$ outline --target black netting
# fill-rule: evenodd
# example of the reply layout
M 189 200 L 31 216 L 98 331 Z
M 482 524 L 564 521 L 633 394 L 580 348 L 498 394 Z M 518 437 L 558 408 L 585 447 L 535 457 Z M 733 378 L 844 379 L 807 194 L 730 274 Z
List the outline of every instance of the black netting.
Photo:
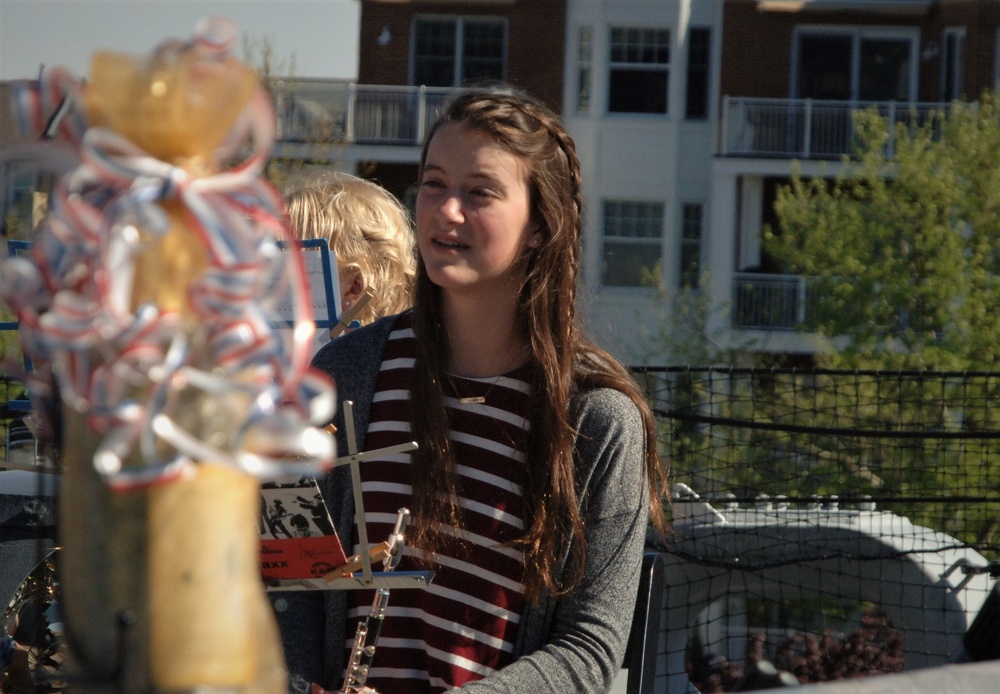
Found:
M 657 673 L 668 680 L 668 691 L 681 691 L 688 678 L 703 691 L 738 691 L 768 662 L 806 682 L 841 679 L 943 664 L 977 652 L 976 644 L 962 644 L 965 633 L 992 588 L 1000 554 L 1000 463 L 1000 374 L 710 368 L 669 368 L 640 370 L 661 427 L 661 443 L 671 468 L 673 531 L 669 537 L 653 542 L 666 558 L 665 611 Z

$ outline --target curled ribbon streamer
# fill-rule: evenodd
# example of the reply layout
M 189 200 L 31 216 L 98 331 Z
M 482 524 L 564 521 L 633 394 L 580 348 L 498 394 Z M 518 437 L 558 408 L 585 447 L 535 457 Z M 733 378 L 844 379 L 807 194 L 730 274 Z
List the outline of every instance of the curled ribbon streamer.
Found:
M 36 233 L 30 256 L 5 259 L 0 292 L 19 317 L 25 345 L 36 367 L 28 385 L 33 394 L 49 395 L 48 379 L 53 376 L 66 403 L 88 414 L 88 425 L 103 437 L 93 461 L 96 470 L 114 490 L 128 490 L 184 478 L 197 460 L 225 464 L 267 478 L 321 473 L 335 463 L 333 439 L 315 426 L 330 420 L 335 404 L 330 381 L 309 366 L 313 326 L 306 274 L 301 254 L 281 252 L 278 242 L 288 240 L 280 199 L 274 189 L 258 178 L 274 139 L 274 116 L 266 96 L 260 88 L 216 154 L 221 162 L 246 149 L 246 137 L 253 139 L 249 154 L 226 170 L 200 178 L 153 156 L 107 127 L 76 132 L 77 120 L 67 119 L 61 133 L 79 144 L 81 163 L 59 181 L 48 220 Z M 205 251 L 208 267 L 188 288 L 187 298 L 198 324 L 192 334 L 185 334 L 180 315 L 149 304 L 130 309 L 136 260 L 146 250 L 144 240 L 165 234 L 170 224 L 160 201 L 179 201 L 185 221 Z M 61 70 L 19 98 L 22 121 L 36 123 L 80 88 Z M 225 427 L 205 441 L 184 427 L 200 418 L 189 413 L 193 403 L 223 407 Z M 232 38 L 211 24 L 200 27 L 193 45 L 205 61 L 221 60 Z M 292 330 L 279 327 L 276 306 L 291 303 L 296 319 Z
M 78 82 L 69 70 L 61 67 L 55 67 L 43 72 L 38 81 L 18 81 L 13 83 L 12 96 L 17 130 L 22 136 L 31 135 L 48 139 L 58 136 L 74 145 L 79 143 L 86 126 L 81 113 L 74 107 L 80 103 Z

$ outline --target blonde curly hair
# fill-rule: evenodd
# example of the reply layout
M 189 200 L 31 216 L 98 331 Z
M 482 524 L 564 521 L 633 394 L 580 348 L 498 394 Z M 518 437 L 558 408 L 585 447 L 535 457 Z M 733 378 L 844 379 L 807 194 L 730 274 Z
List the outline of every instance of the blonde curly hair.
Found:
M 291 182 L 285 193 L 287 213 L 294 236 L 301 240 L 320 238 L 328 240 L 331 249 L 335 254 L 339 270 L 358 269 L 366 287 L 375 296 L 357 317 L 364 325 L 382 316 L 399 313 L 412 305 L 412 289 L 416 271 L 414 240 L 408 211 L 392 194 L 378 184 L 343 172 L 325 171 L 305 175 Z

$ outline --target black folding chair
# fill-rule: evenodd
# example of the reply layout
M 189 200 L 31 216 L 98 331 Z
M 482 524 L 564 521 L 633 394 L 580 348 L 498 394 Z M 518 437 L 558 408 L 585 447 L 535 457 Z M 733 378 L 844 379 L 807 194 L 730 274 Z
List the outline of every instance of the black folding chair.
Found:
M 631 694 L 652 694 L 654 690 L 658 642 L 660 629 L 664 584 L 664 574 L 663 561 L 659 552 L 651 551 L 645 553 L 643 557 L 637 599 L 623 666 L 628 671 L 626 693 Z
M 986 600 L 980 609 L 964 636 L 963 644 L 966 655 L 971 661 L 1000 660 L 1000 583 L 995 583 Z

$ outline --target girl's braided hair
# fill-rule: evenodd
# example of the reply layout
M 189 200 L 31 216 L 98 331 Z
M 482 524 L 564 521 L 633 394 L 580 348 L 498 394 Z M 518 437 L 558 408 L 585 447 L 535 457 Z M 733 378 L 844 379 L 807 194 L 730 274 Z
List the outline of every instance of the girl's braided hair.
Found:
M 573 140 L 549 108 L 529 95 L 508 88 L 471 90 L 458 94 L 426 136 L 421 161 L 422 166 L 431 140 L 439 128 L 452 124 L 483 134 L 526 163 L 532 220 L 543 237 L 539 247 L 522 256 L 526 276 L 519 291 L 517 329 L 530 346 L 532 397 L 525 497 L 525 533 L 518 543 L 526 554 L 525 586 L 529 597 L 538 597 L 544 589 L 556 595 L 572 590 L 582 578 L 585 544 L 574 458 L 574 395 L 581 389 L 612 387 L 629 395 L 642 413 L 646 431 L 646 464 L 654 522 L 661 528 L 662 510 L 657 488 L 664 474 L 656 450 L 654 419 L 643 395 L 629 374 L 614 358 L 588 341 L 576 325 L 575 302 L 581 252 L 582 202 L 580 165 Z M 418 259 L 414 320 L 418 346 L 412 401 L 426 404 L 414 410 L 413 432 L 422 446 L 414 455 L 415 514 L 422 519 L 414 541 L 433 551 L 444 539 L 434 530 L 439 524 L 460 525 L 461 515 L 457 506 L 458 477 L 450 445 L 440 379 L 449 360 L 447 332 L 443 322 L 439 289 L 430 281 L 422 261 Z M 562 579 L 557 574 L 558 562 L 570 547 L 568 568 Z

